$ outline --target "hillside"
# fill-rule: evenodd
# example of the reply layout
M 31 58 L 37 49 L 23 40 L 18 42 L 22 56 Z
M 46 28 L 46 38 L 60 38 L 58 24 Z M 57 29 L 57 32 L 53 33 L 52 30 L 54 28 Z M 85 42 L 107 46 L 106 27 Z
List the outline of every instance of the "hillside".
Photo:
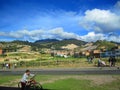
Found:
M 34 44 L 39 46 L 40 44 L 41 48 L 51 48 L 52 46 L 55 42 L 59 42 L 59 40 L 55 39 L 45 39 L 41 40 L 38 40 L 34 42 Z
M 120 48 L 120 44 L 118 43 L 119 44 L 112 42 L 103 40 L 99 40 L 95 42 L 91 42 L 84 44 L 86 45 L 79 46 L 81 47 L 76 48 L 76 51 L 83 51 L 94 50 L 98 49 L 96 50 L 102 50 L 103 51 L 117 49 L 119 46 Z
M 54 47 L 56 49 L 63 49 L 60 47 L 64 46 L 67 46 L 69 44 L 73 44 L 79 46 L 84 45 L 86 42 L 80 40 L 74 39 L 66 39 L 62 40 L 50 39 L 46 39 L 44 40 L 39 40 L 34 43 L 37 44 L 38 44 L 44 47 L 49 48 Z
M 79 47 L 80 46 L 78 46 L 74 44 L 69 44 L 65 46 L 60 47 L 63 49 L 67 49 L 72 50 Z
M 87 49 L 91 50 L 96 49 L 102 50 L 100 49 L 105 50 L 110 50 L 115 48 L 120 45 L 119 43 L 116 43 L 103 40 L 104 41 L 100 40 L 99 40 L 95 42 L 88 43 L 80 40 L 74 39 L 66 39 L 62 40 L 50 39 L 45 39 L 43 40 L 39 40 L 34 42 L 24 41 L 17 40 L 9 42 L 0 42 L 0 47 L 7 50 L 8 51 L 15 51 L 19 49 L 19 50 L 22 49 L 26 44 L 29 48 L 30 45 L 32 51 L 38 51 L 42 49 L 42 48 L 46 48 L 51 49 L 49 48 L 58 49 L 72 49 L 79 48 L 77 49 L 83 51 L 85 50 L 89 50 Z
M 111 42 L 104 40 L 99 40 L 97 41 L 93 44 L 97 46 L 97 49 L 104 49 L 109 50 L 113 49 L 117 47 L 117 45 L 120 45 L 113 42 Z
M 42 40 L 38 40 L 34 42 L 40 44 L 47 43 L 51 43 L 59 41 L 60 40 L 54 39 L 44 39 Z

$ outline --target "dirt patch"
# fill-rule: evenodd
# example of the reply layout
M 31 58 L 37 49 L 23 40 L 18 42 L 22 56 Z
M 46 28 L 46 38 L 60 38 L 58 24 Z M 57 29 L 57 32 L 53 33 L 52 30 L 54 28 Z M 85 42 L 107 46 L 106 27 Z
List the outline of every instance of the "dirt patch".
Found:
M 72 78 L 80 79 L 81 81 L 81 79 L 84 80 L 89 80 L 93 82 L 93 84 L 95 84 L 99 85 L 109 83 L 114 81 L 120 79 L 120 77 L 119 76 L 105 75 L 91 75 L 93 76 L 89 75 L 84 75 L 86 76 L 77 76 Z

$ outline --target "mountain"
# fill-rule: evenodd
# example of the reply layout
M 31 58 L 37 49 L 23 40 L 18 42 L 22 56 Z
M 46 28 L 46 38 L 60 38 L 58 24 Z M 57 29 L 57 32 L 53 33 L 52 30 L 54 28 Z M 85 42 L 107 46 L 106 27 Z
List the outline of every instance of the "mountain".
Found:
M 59 49 L 63 46 L 67 46 L 69 44 L 73 44 L 79 46 L 84 45 L 86 42 L 80 40 L 74 39 L 65 39 L 63 40 L 62 40 L 58 42 L 54 42 L 52 46 L 56 48 L 57 49 Z
M 65 46 L 60 47 L 63 49 L 64 49 L 75 50 L 73 49 L 80 47 L 74 44 L 69 44 Z
M 85 44 L 86 42 L 80 40 L 74 39 L 65 39 L 61 40 L 53 39 L 43 39 L 45 40 L 41 40 L 35 41 L 35 43 L 47 48 L 55 47 L 53 48 L 57 49 L 61 49 L 62 46 L 65 46 L 69 44 L 73 44 L 79 46 Z
M 118 42 L 111 41 L 111 43 L 116 43 L 114 44 L 120 45 L 120 43 Z
M 99 40 L 97 41 L 93 44 L 97 46 L 97 49 L 103 49 L 110 50 L 116 48 L 118 44 L 116 44 L 116 43 L 104 40 Z
M 117 48 L 117 46 L 120 46 L 120 44 L 117 44 L 117 43 L 104 40 L 99 40 L 95 42 L 87 43 L 87 42 L 75 39 L 65 39 L 61 40 L 53 39 L 46 39 L 42 40 L 38 40 L 34 42 L 24 41 L 17 40 L 9 42 L 5 42 L 5 41 L 0 42 L 0 47 L 4 48 L 2 49 L 11 50 L 9 51 L 13 50 L 15 51 L 19 49 L 24 47 L 26 44 L 29 48 L 30 45 L 31 49 L 31 50 L 36 51 L 38 51 L 42 49 L 42 48 L 46 48 L 51 49 L 49 48 L 60 49 L 73 49 L 77 48 L 77 50 L 85 50 L 90 49 L 109 50 Z
M 44 40 L 38 40 L 34 42 L 36 43 L 40 43 L 38 44 L 47 43 L 51 43 L 59 41 L 60 40 L 54 39 L 42 39 Z
M 14 40 L 15 41 L 11 41 L 11 43 L 22 45 L 32 45 L 34 43 L 27 41 Z

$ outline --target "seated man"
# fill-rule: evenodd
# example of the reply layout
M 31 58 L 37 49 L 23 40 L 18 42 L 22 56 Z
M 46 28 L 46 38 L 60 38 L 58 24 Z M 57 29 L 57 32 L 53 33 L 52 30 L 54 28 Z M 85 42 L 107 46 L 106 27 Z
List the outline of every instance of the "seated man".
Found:
M 98 61 L 98 67 L 102 66 L 106 66 L 106 63 L 99 58 Z
M 25 90 L 26 84 L 28 81 L 29 83 L 28 77 L 31 76 L 32 76 L 33 78 L 34 74 L 32 74 L 31 75 L 30 70 L 26 70 L 26 71 L 23 76 L 21 80 L 21 90 Z

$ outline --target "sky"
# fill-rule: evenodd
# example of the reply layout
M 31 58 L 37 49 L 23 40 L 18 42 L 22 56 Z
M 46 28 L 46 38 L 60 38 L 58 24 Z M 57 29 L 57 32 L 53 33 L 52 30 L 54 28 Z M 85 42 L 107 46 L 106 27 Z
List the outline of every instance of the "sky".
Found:
M 106 40 L 110 41 L 119 42 L 120 44 L 120 0 L 0 0 L 0 41 L 5 41 L 22 40 L 34 42 L 34 41 L 44 39 L 60 39 L 58 40 L 66 39 L 70 39 L 72 38 L 85 41 L 88 42 L 94 42 L 98 40 Z

